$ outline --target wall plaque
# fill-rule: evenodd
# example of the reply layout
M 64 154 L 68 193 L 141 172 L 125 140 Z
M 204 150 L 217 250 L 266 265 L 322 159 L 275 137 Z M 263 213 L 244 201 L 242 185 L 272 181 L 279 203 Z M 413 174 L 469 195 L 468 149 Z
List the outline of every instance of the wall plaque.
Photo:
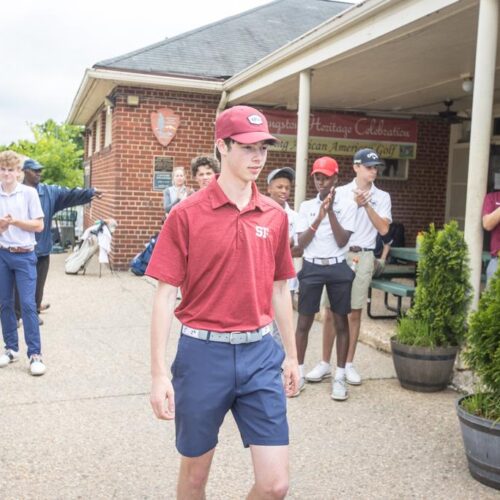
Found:
M 164 146 L 168 146 L 175 136 L 180 123 L 180 116 L 176 115 L 172 109 L 167 108 L 163 108 L 151 113 L 151 126 L 154 134 L 160 144 Z
M 172 186 L 172 173 L 174 161 L 173 157 L 158 156 L 154 158 L 153 186 L 153 191 L 163 191 L 167 187 Z

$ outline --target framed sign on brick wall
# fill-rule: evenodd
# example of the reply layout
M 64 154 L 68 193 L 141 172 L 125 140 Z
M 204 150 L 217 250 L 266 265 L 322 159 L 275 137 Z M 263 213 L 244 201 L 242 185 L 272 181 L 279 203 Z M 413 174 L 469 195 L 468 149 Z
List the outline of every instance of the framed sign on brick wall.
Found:
M 154 156 L 153 187 L 153 191 L 163 191 L 166 187 L 170 187 L 172 184 L 172 173 L 174 162 L 174 158 L 167 156 Z

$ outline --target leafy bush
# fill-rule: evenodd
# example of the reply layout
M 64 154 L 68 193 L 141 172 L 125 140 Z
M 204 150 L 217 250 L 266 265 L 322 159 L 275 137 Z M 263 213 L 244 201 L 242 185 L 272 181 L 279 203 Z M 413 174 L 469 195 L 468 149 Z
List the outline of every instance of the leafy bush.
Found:
M 485 394 L 480 394 L 468 399 L 469 407 L 464 406 L 466 410 L 494 420 L 500 420 L 500 268 L 499 268 L 480 298 L 478 309 L 470 315 L 469 328 L 466 336 L 467 346 L 464 357 L 469 366 L 479 377 L 481 389 Z
M 405 317 L 398 323 L 397 340 L 408 345 L 416 345 L 432 347 L 439 346 L 455 346 L 460 344 L 463 339 L 466 329 L 467 310 L 471 297 L 470 272 L 468 262 L 468 250 L 462 233 L 459 229 L 456 221 L 450 221 L 442 230 L 436 231 L 434 224 L 430 225 L 429 230 L 421 236 L 419 249 L 420 257 L 417 270 L 417 283 L 414 303 Z

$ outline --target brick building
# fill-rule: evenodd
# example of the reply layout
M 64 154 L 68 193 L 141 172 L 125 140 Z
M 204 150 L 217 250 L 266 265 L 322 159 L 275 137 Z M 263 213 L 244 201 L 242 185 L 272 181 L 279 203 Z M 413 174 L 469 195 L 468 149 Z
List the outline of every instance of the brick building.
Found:
M 163 215 L 161 191 L 173 166 L 188 167 L 192 157 L 213 152 L 213 125 L 217 112 L 230 105 L 243 103 L 259 107 L 264 113 L 282 110 L 300 118 L 300 92 L 297 73 L 287 78 L 271 77 L 267 83 L 255 83 L 259 65 L 272 76 L 280 61 L 287 61 L 293 48 L 295 54 L 308 53 L 301 45 L 307 37 L 319 37 L 314 54 L 320 53 L 325 30 L 341 39 L 346 22 L 358 23 L 357 34 L 364 37 L 362 20 L 375 19 L 381 3 L 377 0 L 353 7 L 346 3 L 317 0 L 278 0 L 266 5 L 123 56 L 98 63 L 86 73 L 71 110 L 69 121 L 85 125 L 85 166 L 86 182 L 105 191 L 106 197 L 93 203 L 86 213 L 86 222 L 98 218 L 113 217 L 120 223 L 115 234 L 111 258 L 117 268 L 126 268 L 130 259 L 161 225 Z M 399 167 L 399 174 L 383 176 L 376 184 L 391 193 L 393 204 L 393 219 L 405 225 L 407 244 L 413 244 L 416 233 L 434 221 L 438 226 L 455 214 L 450 186 L 450 166 L 453 162 L 453 144 L 461 144 L 466 134 L 465 124 L 456 115 L 443 113 L 441 94 L 432 97 L 416 92 L 411 102 L 403 97 L 381 105 L 384 92 L 397 95 L 395 87 L 366 76 L 379 75 L 385 61 L 382 56 L 374 61 L 365 59 L 361 52 L 341 74 L 323 74 L 320 66 L 311 66 L 314 75 L 311 86 L 310 109 L 311 114 L 338 113 L 352 120 L 361 116 L 412 123 L 416 131 L 414 154 L 407 157 L 384 155 L 389 163 Z M 152 114 L 166 108 L 180 119 L 175 136 L 167 146 L 161 145 L 153 131 Z M 259 187 L 264 191 L 265 173 L 283 164 L 304 168 L 294 149 L 288 151 L 270 151 L 265 171 L 259 179 Z M 342 183 L 352 179 L 351 154 L 332 154 L 340 163 Z M 393 78 L 402 89 L 409 85 L 405 77 L 406 67 L 401 67 Z M 466 113 L 471 106 L 470 95 L 454 99 Z M 308 171 L 316 158 L 323 155 L 309 149 L 306 161 Z M 309 198 L 314 192 L 308 175 L 303 190 Z M 410 40 L 402 50 L 403 54 L 411 52 L 416 40 Z M 365 40 L 365 49 L 379 47 L 379 42 Z M 402 28 L 402 24 L 386 29 L 393 33 Z M 424 10 L 416 22 L 427 16 Z M 384 146 L 384 140 L 370 144 Z M 358 82 L 364 75 L 364 88 Z M 392 71 L 390 60 L 385 71 Z

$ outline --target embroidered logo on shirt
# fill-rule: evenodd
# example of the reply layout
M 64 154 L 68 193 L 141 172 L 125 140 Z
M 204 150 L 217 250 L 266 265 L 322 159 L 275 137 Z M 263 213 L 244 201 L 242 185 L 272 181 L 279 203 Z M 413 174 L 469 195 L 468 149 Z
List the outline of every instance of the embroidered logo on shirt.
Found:
M 256 236 L 260 238 L 266 239 L 267 238 L 269 233 L 269 229 L 268 227 L 256 226 Z

